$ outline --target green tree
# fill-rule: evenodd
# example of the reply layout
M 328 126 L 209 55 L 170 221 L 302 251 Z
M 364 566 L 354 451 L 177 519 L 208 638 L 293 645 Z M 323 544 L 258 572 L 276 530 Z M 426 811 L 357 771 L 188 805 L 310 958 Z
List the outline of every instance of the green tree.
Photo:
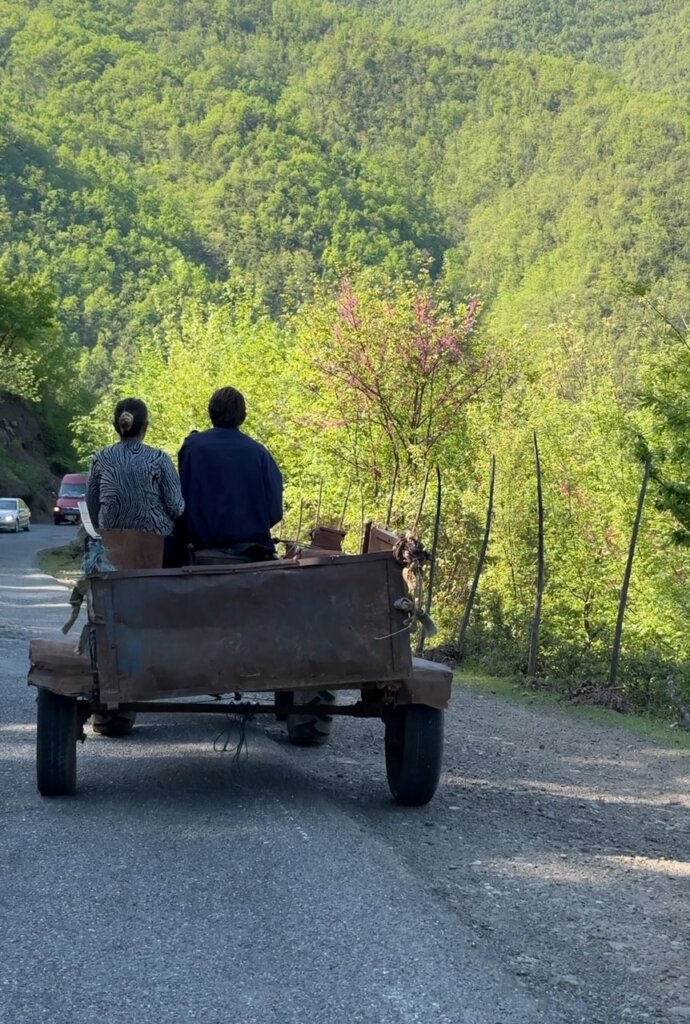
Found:
M 656 486 L 657 499 L 660 507 L 670 512 L 676 523 L 673 539 L 681 545 L 690 546 L 690 407 L 688 403 L 690 384 L 690 337 L 687 318 L 682 314 L 674 316 L 668 313 L 648 295 L 643 300 L 654 339 L 646 361 L 643 383 L 642 405 L 648 416 L 641 419 L 641 449 L 652 456 L 652 478 Z
M 0 277 L 0 390 L 33 400 L 38 399 L 41 386 L 48 378 L 60 373 L 60 333 L 56 318 L 56 297 L 53 291 L 41 283 L 24 278 L 12 279 Z

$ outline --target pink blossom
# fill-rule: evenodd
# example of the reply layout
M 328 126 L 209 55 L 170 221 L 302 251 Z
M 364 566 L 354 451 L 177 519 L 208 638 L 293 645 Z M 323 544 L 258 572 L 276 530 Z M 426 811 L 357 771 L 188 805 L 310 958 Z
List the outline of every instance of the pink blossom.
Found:
M 466 334 L 471 332 L 475 324 L 479 305 L 479 300 L 475 298 L 469 304 L 465 318 L 464 326 L 464 330 Z
M 429 328 L 433 328 L 435 325 L 432 315 L 433 309 L 432 304 L 428 296 L 424 295 L 420 295 L 415 298 L 414 303 L 415 321 L 421 326 Z
M 343 321 L 356 330 L 360 328 L 362 322 L 361 317 L 356 314 L 359 307 L 359 300 L 356 294 L 352 290 L 348 282 L 343 282 L 340 295 L 338 307 L 338 311 Z

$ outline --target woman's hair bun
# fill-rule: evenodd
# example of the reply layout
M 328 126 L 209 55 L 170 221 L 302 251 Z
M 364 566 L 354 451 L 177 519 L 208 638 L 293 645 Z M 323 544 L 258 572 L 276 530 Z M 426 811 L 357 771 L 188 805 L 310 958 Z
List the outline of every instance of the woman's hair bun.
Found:
M 115 406 L 113 421 L 114 428 L 121 438 L 138 438 L 148 423 L 148 412 L 146 404 L 139 398 L 124 398 Z

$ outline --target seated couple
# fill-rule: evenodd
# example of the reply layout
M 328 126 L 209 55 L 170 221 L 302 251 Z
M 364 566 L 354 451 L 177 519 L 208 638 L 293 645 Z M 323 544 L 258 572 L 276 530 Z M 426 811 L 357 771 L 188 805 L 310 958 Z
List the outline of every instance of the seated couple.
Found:
M 270 531 L 282 518 L 282 476 L 269 451 L 239 429 L 247 416 L 243 394 L 230 386 L 215 391 L 208 406 L 212 429 L 192 432 L 185 440 L 178 455 L 179 478 L 167 453 L 143 443 L 149 423 L 146 403 L 133 397 L 117 403 L 113 423 L 120 441 L 96 453 L 89 471 L 86 501 L 93 525 L 100 530 L 135 530 L 165 536 L 165 566 L 172 567 L 190 561 L 189 552 L 197 564 L 212 564 L 230 561 L 261 561 L 276 557 Z

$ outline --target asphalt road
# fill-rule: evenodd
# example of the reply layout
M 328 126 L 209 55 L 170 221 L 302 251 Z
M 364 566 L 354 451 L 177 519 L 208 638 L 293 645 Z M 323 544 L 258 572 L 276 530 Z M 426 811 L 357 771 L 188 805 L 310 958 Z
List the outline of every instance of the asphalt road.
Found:
M 306 749 L 303 763 L 260 728 L 249 727 L 249 759 L 238 766 L 230 755 L 213 752 L 216 720 L 190 716 L 146 718 L 126 740 L 89 736 L 79 755 L 79 789 L 75 797 L 47 800 L 37 794 L 34 774 L 35 696 L 26 684 L 28 642 L 34 636 L 56 636 L 67 615 L 67 591 L 32 567 L 38 550 L 68 541 L 72 528 L 35 526 L 30 534 L 0 536 L 0 1019 L 11 1024 L 161 1023 L 197 1021 L 206 1024 L 412 1024 L 558 1024 L 560 1011 L 530 996 L 518 978 L 500 962 L 493 946 L 464 925 L 412 867 L 395 842 L 385 841 L 355 812 L 352 800 L 316 785 Z M 393 810 L 382 776 L 372 779 L 383 818 Z M 418 819 L 425 809 L 406 812 Z

